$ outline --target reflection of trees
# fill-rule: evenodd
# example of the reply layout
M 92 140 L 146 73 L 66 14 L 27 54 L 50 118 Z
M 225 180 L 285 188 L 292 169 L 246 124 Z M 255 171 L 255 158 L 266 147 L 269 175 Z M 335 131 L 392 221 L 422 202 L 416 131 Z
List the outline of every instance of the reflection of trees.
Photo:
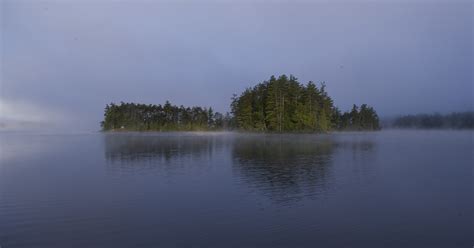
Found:
M 106 159 L 117 167 L 154 167 L 158 165 L 170 165 L 177 166 L 185 164 L 185 160 L 195 161 L 202 159 L 210 159 L 217 146 L 220 141 L 213 136 L 207 135 L 200 136 L 196 135 L 164 135 L 158 134 L 154 135 L 150 134 L 141 135 L 125 134 L 108 134 L 104 135 L 105 155 Z
M 178 173 L 194 173 L 194 169 L 200 170 L 217 161 L 227 161 L 226 156 L 231 156 L 231 165 L 239 182 L 243 182 L 245 186 L 262 193 L 274 201 L 282 203 L 292 202 L 315 196 L 327 191 L 329 187 L 334 186 L 331 179 L 337 175 L 337 171 L 344 173 L 350 168 L 361 172 L 363 176 L 370 175 L 374 168 L 366 167 L 372 165 L 374 144 L 371 138 L 355 136 L 349 134 L 339 135 L 279 135 L 257 134 L 245 135 L 241 134 L 229 135 L 199 135 L 172 133 L 168 134 L 158 134 L 150 133 L 144 134 L 115 133 L 104 135 L 105 157 L 112 171 L 122 171 L 126 172 L 152 169 L 156 171 Z M 229 164 L 221 164 L 225 167 Z
M 328 168 L 331 163 L 331 156 L 336 145 L 331 139 L 312 136 L 308 138 L 298 135 L 278 136 L 268 135 L 257 137 L 242 137 L 235 140 L 232 154 L 235 167 L 237 171 L 250 186 L 260 190 L 274 200 L 284 202 L 296 200 L 305 197 L 316 195 L 327 187 Z
M 338 147 L 341 148 L 346 149 L 350 149 L 354 154 L 355 155 L 360 153 L 369 152 L 373 150 L 375 146 L 374 142 L 370 140 L 359 140 L 355 141 L 351 140 L 353 141 L 342 141 L 338 142 Z
M 353 136 L 347 135 L 342 139 L 338 141 L 338 161 L 344 164 L 346 168 L 350 168 L 353 175 L 358 175 L 357 180 L 362 180 L 373 179 L 376 174 L 376 164 L 374 161 L 376 153 L 376 144 L 372 138 L 363 136 Z

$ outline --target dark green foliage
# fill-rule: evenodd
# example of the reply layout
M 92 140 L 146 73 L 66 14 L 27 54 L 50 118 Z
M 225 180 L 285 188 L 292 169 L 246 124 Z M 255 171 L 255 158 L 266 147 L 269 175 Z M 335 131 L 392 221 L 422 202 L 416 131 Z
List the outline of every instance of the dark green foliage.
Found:
M 364 104 L 359 107 L 353 105 L 352 111 L 343 113 L 336 107 L 326 91 L 324 82 L 319 87 L 311 81 L 304 85 L 298 82 L 297 77 L 282 75 L 277 78 L 273 76 L 268 80 L 247 89 L 239 95 L 233 95 L 230 108 L 233 115 L 214 112 L 212 108 L 174 106 L 168 101 L 163 105 L 150 105 L 130 103 L 110 104 L 105 106 L 104 120 L 101 124 L 103 130 L 164 131 L 223 130 L 238 128 L 247 131 L 294 132 L 327 132 L 333 130 L 379 130 L 379 119 L 374 109 Z
M 440 129 L 444 128 L 449 129 L 474 129 L 474 112 L 463 112 L 459 113 L 454 113 L 443 115 L 437 113 L 433 114 L 426 114 L 410 115 L 399 117 L 394 121 L 393 126 L 399 128 L 415 128 L 436 129 Z
M 104 120 L 101 124 L 103 130 L 115 130 L 120 129 L 138 131 L 182 131 L 205 130 L 217 130 L 230 128 L 232 121 L 229 113 L 225 116 L 220 113 L 214 111 L 210 108 L 174 106 L 168 101 L 163 105 L 152 105 L 129 103 L 121 103 L 119 105 L 112 103 L 105 106 Z
M 232 112 L 235 116 L 236 126 L 243 130 L 256 131 L 262 131 L 285 132 L 292 131 L 315 132 L 326 132 L 332 130 L 379 130 L 379 120 L 377 115 L 373 108 L 363 104 L 359 110 L 355 104 L 351 112 L 342 114 L 334 105 L 332 100 L 326 92 L 324 82 L 319 88 L 311 81 L 304 85 L 298 82 L 296 77 L 283 75 L 277 78 L 273 76 L 268 80 L 258 84 L 252 88 L 248 88 L 238 96 L 234 95 L 232 99 L 231 108 Z
M 336 124 L 337 129 L 342 130 L 351 130 L 355 131 L 366 130 L 380 130 L 379 118 L 377 114 L 374 109 L 366 104 L 361 104 L 360 108 L 354 104 L 350 112 L 346 112 L 342 114 L 335 114 Z

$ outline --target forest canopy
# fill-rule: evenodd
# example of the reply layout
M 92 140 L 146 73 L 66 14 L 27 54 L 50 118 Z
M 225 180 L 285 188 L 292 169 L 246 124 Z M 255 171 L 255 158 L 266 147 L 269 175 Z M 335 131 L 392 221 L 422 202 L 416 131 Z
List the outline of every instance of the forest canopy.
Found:
M 231 111 L 235 119 L 235 123 L 239 129 L 251 131 L 261 131 L 284 132 L 300 131 L 309 132 L 325 132 L 333 130 L 379 130 L 379 119 L 375 109 L 363 103 L 360 107 L 354 105 L 350 111 L 343 113 L 334 105 L 333 101 L 326 91 L 325 84 L 321 83 L 319 87 L 311 81 L 304 85 L 297 81 L 297 77 L 282 75 L 277 78 L 272 75 L 269 80 L 256 85 L 252 88 L 248 88 L 239 95 L 234 95 L 231 105 Z
M 236 129 L 246 131 L 281 132 L 325 132 L 333 130 L 379 130 L 379 119 L 375 110 L 366 104 L 360 106 L 354 105 L 350 111 L 342 113 L 335 105 L 326 91 L 325 84 L 321 83 L 319 87 L 311 81 L 304 85 L 298 82 L 296 77 L 283 75 L 277 78 L 273 76 L 268 80 L 247 89 L 239 95 L 234 94 L 230 105 L 231 113 L 222 114 L 218 112 L 214 112 L 212 108 L 176 106 L 167 101 L 164 105 L 139 104 L 133 103 L 107 104 L 105 108 L 104 119 L 101 123 L 102 130 L 162 131 L 188 131 L 211 130 L 223 130 Z
M 101 123 L 102 130 L 116 130 L 120 129 L 134 131 L 196 131 L 213 130 L 228 129 L 231 124 L 232 119 L 229 114 L 224 115 L 218 112 L 214 112 L 212 108 L 176 106 L 167 101 L 164 105 L 138 104 L 133 103 L 107 104 L 105 108 L 104 119 Z

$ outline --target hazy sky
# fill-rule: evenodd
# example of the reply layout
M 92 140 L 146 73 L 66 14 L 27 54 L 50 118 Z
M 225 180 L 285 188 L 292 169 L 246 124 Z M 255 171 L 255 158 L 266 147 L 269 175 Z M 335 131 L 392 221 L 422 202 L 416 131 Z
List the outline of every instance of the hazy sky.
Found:
M 335 2 L 323 1 L 257 1 L 192 2 L 160 1 L 113 1 L 109 0 L 87 1 L 35 1 L 1 0 L 1 84 L 0 113 L 3 119 L 46 119 L 65 120 L 74 127 L 92 130 L 98 129 L 105 104 L 110 102 L 131 101 L 145 103 L 163 103 L 166 99 L 176 104 L 210 106 L 219 111 L 229 111 L 230 96 L 275 74 L 293 74 L 305 83 L 309 80 L 326 82 L 329 93 L 340 108 L 347 111 L 353 103 L 373 105 L 381 117 L 407 113 L 464 111 L 473 109 L 473 51 L 474 13 L 472 1 L 340 1 Z

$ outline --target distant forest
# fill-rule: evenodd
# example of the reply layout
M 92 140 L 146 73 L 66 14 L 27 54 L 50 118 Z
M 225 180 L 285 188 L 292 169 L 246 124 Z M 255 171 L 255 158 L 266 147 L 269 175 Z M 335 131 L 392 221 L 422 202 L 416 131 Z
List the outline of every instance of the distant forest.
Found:
M 408 128 L 431 129 L 474 129 L 474 112 L 461 112 L 459 113 L 454 113 L 443 115 L 437 113 L 433 114 L 426 114 L 408 115 L 399 117 L 394 120 L 393 126 L 397 128 Z
M 258 84 L 252 88 L 248 88 L 239 95 L 233 95 L 231 105 L 231 113 L 222 114 L 218 112 L 214 112 L 212 108 L 176 106 L 167 101 L 164 105 L 139 104 L 133 103 L 107 104 L 105 108 L 104 119 L 101 123 L 102 130 L 160 131 L 178 131 L 231 130 L 281 132 L 325 132 L 335 130 L 379 130 L 379 119 L 375 110 L 364 103 L 359 107 L 354 104 L 350 111 L 342 113 L 338 108 L 334 106 L 333 101 L 327 94 L 324 82 L 319 87 L 311 81 L 303 85 L 293 76 L 283 75 L 277 78 L 273 76 L 268 80 Z

